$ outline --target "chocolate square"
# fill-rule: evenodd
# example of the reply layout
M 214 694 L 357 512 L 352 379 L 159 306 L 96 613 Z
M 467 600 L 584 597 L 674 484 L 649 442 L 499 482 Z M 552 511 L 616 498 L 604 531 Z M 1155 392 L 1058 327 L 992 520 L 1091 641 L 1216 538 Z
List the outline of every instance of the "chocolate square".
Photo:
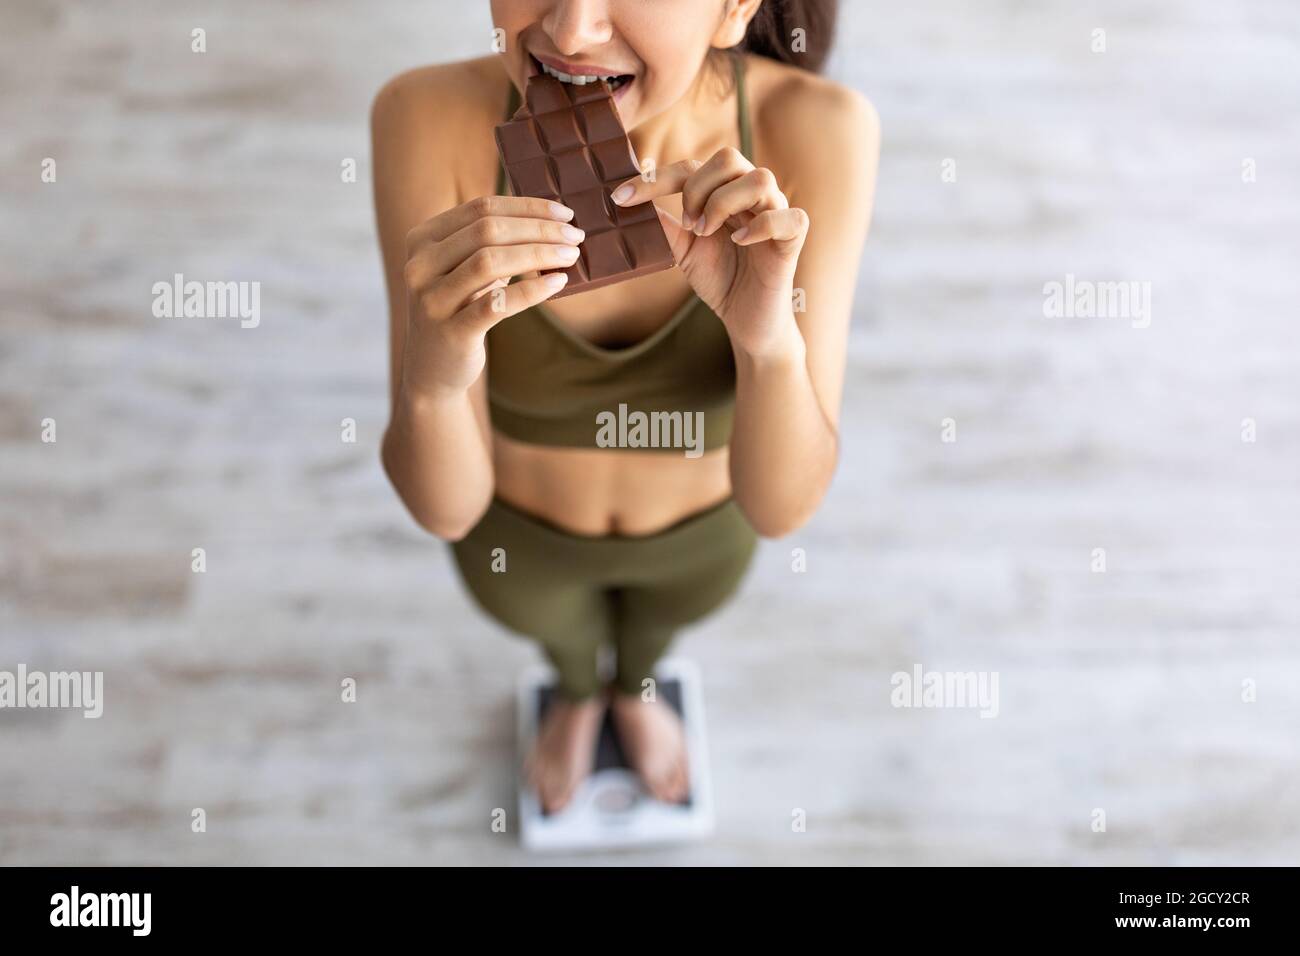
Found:
M 630 270 L 636 266 L 628 258 L 618 231 L 611 229 L 588 236 L 582 245 L 582 256 L 589 278 L 593 280 L 611 277 Z
M 619 208 L 607 198 L 614 187 L 640 173 L 639 164 L 621 122 L 608 84 L 602 80 L 577 87 L 544 74 L 528 78 L 523 104 L 512 120 L 496 127 L 496 142 L 514 194 L 557 199 L 574 209 L 573 224 L 586 232 L 578 262 L 564 271 L 571 278 L 557 298 L 668 268 L 676 263 L 652 202 Z

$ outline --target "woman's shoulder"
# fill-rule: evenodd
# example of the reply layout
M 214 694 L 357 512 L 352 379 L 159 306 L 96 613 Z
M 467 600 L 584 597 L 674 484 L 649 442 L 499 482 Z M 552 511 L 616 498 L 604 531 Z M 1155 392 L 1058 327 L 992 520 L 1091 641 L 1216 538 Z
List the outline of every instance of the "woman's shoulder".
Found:
M 746 88 L 757 147 L 765 165 L 784 168 L 789 178 L 802 179 L 798 172 L 835 175 L 837 164 L 869 162 L 873 166 L 879 149 L 880 125 L 878 113 L 868 98 L 859 91 L 809 71 L 763 57 L 748 55 L 746 59 Z
M 441 111 L 482 108 L 492 99 L 500 100 L 498 111 L 504 101 L 509 80 L 498 56 L 491 55 L 468 60 L 422 66 L 405 71 L 389 79 L 376 94 L 373 110 L 402 109 L 427 115 L 428 109 L 435 108 Z
M 864 126 L 870 131 L 878 128 L 879 118 L 873 105 L 865 95 L 854 89 L 815 73 L 765 57 L 750 54 L 745 57 L 747 90 L 754 110 L 756 122 L 775 132 L 793 122 L 802 122 L 816 126 Z
M 376 94 L 370 112 L 374 164 L 391 176 L 437 179 L 438 184 L 458 194 L 464 187 L 480 192 L 491 191 L 497 164 L 492 128 L 502 121 L 511 82 L 498 56 L 491 55 L 470 60 L 418 67 L 399 74 L 387 81 Z M 458 201 L 472 197 L 456 195 Z

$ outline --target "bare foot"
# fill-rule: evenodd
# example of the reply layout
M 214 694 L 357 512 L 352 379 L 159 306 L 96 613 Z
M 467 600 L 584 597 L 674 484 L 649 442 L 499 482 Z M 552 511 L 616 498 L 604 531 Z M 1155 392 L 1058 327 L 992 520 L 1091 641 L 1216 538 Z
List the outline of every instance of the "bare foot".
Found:
M 660 701 L 644 702 L 640 696 L 616 693 L 612 695 L 611 708 L 617 731 L 627 758 L 654 797 L 662 802 L 681 803 L 689 794 L 689 768 L 684 730 L 681 720 L 671 706 Z
M 537 792 L 543 809 L 548 813 L 556 812 L 567 805 L 580 784 L 591 772 L 594 763 L 597 737 L 606 706 L 604 696 L 598 695 L 576 702 L 557 697 L 553 698 L 544 715 L 532 750 L 525 762 L 525 777 Z

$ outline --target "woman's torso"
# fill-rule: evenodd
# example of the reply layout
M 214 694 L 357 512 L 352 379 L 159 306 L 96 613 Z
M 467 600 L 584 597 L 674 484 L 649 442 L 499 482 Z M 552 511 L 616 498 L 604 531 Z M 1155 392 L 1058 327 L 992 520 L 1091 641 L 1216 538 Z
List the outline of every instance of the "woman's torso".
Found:
M 730 437 L 735 395 L 735 367 L 729 338 L 720 320 L 693 295 L 659 328 L 634 329 L 632 339 L 579 336 L 572 324 L 549 310 L 527 310 L 502 322 L 488 335 L 488 409 L 493 428 L 498 495 L 511 504 L 587 534 L 648 534 L 725 499 L 729 493 L 726 447 Z M 564 507 L 565 521 L 556 521 L 543 507 Z M 634 451 L 626 446 L 662 445 L 658 450 Z M 656 425 L 635 433 L 637 419 Z
M 497 496 L 512 505 L 580 535 L 649 535 L 732 496 L 726 445 L 711 448 L 694 458 L 658 451 L 545 445 L 513 439 L 496 427 L 493 431 L 493 453 Z M 648 343 L 683 311 L 687 323 L 718 322 L 696 298 L 679 269 L 670 269 L 546 304 L 547 319 L 599 351 Z M 729 145 L 752 150 L 747 129 L 742 137 L 736 86 L 719 106 L 718 148 Z M 498 191 L 497 167 L 484 176 L 490 191 Z M 661 205 L 680 216 L 680 195 Z M 503 320 L 539 321 L 536 314 Z M 506 78 L 502 86 L 503 95 L 511 91 Z
M 492 437 L 496 495 L 512 506 L 578 535 L 650 535 L 725 500 L 731 493 L 727 447 L 715 447 L 694 458 L 659 451 L 568 447 L 520 441 L 494 429 Z M 692 289 L 680 270 L 671 269 L 546 304 L 552 319 L 577 337 L 599 347 L 617 347 L 651 338 L 693 298 Z M 735 88 L 718 105 L 716 128 L 701 132 L 702 154 L 692 157 L 703 160 L 723 146 L 741 147 Z M 464 200 L 496 192 L 500 164 L 480 161 L 471 169 L 468 157 L 455 172 Z M 488 129 L 503 120 L 511 82 L 504 71 L 480 60 L 472 65 L 489 71 L 494 89 L 485 91 L 484 101 L 499 103 L 494 115 L 482 117 Z M 659 202 L 659 206 L 680 216 L 680 195 Z M 748 98 L 753 104 L 758 94 L 749 68 Z M 752 128 L 751 152 L 761 151 L 759 131 Z M 459 155 L 480 159 L 484 153 L 470 150 Z

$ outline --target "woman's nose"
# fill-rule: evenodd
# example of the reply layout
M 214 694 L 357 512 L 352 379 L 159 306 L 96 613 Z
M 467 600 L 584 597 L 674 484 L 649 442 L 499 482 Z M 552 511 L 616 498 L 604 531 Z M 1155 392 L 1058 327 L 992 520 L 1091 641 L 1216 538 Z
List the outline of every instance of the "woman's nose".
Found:
M 567 56 L 575 55 L 586 49 L 608 42 L 612 34 L 607 0 L 557 0 L 552 11 L 543 23 L 558 52 Z

